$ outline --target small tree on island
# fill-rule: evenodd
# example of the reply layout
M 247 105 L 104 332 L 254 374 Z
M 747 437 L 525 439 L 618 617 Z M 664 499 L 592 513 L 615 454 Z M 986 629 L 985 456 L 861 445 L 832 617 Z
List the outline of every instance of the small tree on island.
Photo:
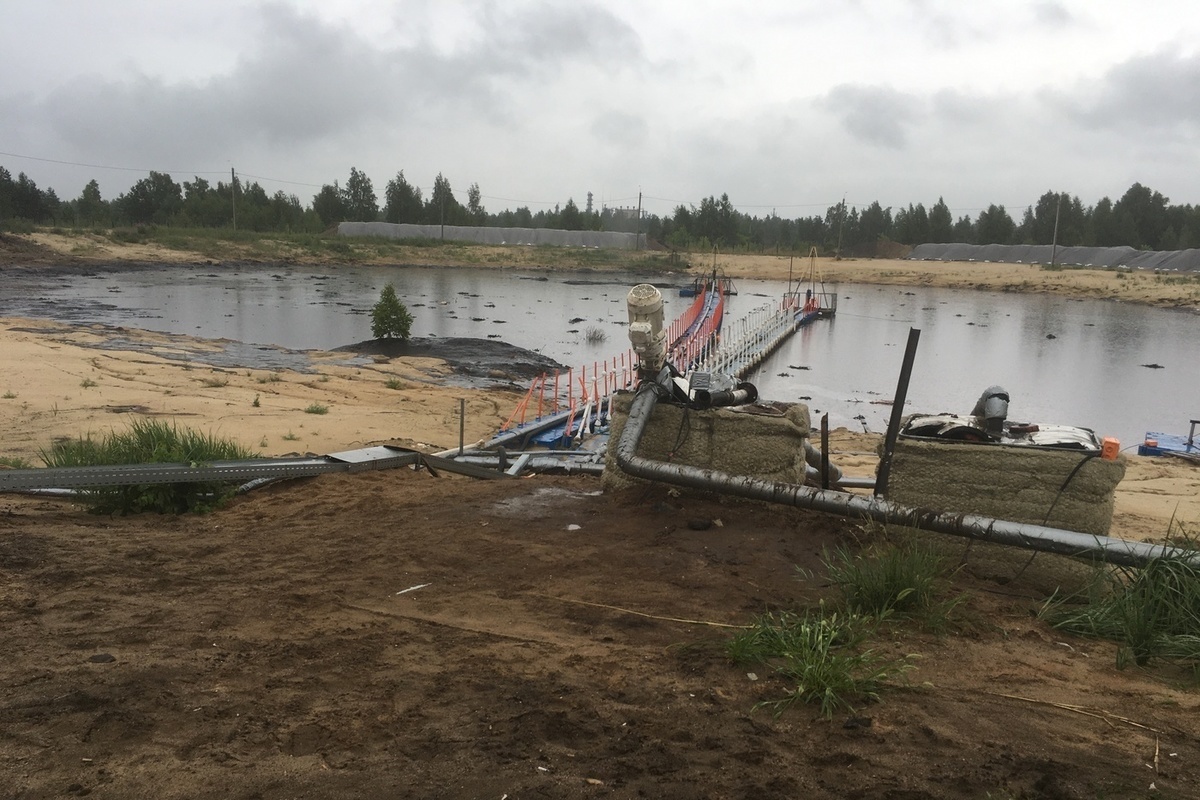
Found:
M 398 299 L 394 286 L 389 282 L 382 291 L 379 300 L 372 309 L 372 333 L 375 339 L 386 338 L 397 338 L 405 341 L 409 338 L 413 318 L 403 303 Z

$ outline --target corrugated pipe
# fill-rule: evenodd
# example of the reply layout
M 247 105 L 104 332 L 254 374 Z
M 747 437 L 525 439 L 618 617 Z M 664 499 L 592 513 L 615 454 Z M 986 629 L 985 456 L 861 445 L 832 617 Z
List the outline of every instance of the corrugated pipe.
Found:
M 623 432 L 616 446 L 616 463 L 626 473 L 645 479 L 858 518 L 1064 555 L 1090 558 L 1114 564 L 1141 567 L 1153 559 L 1166 557 L 1186 559 L 1200 566 L 1200 554 L 1180 549 L 974 515 L 905 507 L 884 499 L 734 475 L 714 470 L 652 460 L 635 454 L 658 397 L 651 387 L 640 390 L 633 400 Z

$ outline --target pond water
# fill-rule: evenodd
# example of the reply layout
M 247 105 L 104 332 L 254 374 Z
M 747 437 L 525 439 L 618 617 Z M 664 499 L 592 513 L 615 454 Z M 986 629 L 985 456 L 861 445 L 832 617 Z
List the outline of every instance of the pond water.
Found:
M 805 398 L 815 413 L 829 412 L 831 425 L 882 431 L 886 425 L 910 327 L 921 331 L 906 411 L 968 413 L 983 389 L 997 383 L 1010 391 L 1010 420 L 1079 425 L 1120 438 L 1123 446 L 1137 445 L 1147 430 L 1185 432 L 1188 420 L 1200 415 L 1200 318 L 1195 314 L 1113 302 L 1034 295 L 920 288 L 845 285 L 825 288 L 839 294 L 838 317 L 801 330 L 749 377 L 764 398 L 789 401 Z M 385 283 L 392 282 L 414 316 L 413 336 L 494 338 L 540 352 L 569 365 L 607 358 L 627 348 L 625 295 L 632 284 L 647 279 L 662 286 L 669 316 L 679 315 L 690 301 L 666 286 L 689 283 L 689 277 L 586 273 L 552 274 L 511 270 L 395 267 L 183 267 L 166 265 L 75 273 L 15 270 L 5 272 L 0 315 L 108 324 L 298 349 L 328 349 L 370 338 L 370 310 Z M 780 298 L 786 283 L 740 280 L 738 296 L 729 298 L 728 320 Z M 589 328 L 605 333 L 605 341 L 588 342 Z

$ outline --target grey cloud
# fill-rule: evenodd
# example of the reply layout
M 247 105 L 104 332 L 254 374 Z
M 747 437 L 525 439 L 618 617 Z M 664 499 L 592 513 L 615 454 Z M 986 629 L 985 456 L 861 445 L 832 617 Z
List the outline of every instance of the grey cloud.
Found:
M 842 84 L 833 88 L 830 92 L 818 101 L 818 105 L 838 116 L 845 129 L 864 142 L 888 148 L 901 149 L 908 143 L 906 128 L 916 115 L 914 105 L 918 102 L 917 98 L 886 87 Z
M 530 63 L 555 65 L 561 62 L 579 60 L 604 62 L 616 69 L 620 64 L 639 61 L 643 56 L 640 39 L 630 26 L 599 5 L 575 4 L 560 6 L 546 4 L 520 14 L 509 14 L 496 18 L 488 31 L 488 37 L 494 44 L 487 52 L 489 56 L 510 64 Z
M 591 132 L 600 141 L 625 148 L 634 148 L 642 146 L 648 140 L 649 128 L 645 120 L 639 116 L 618 111 L 608 111 L 596 117 L 591 124 Z
M 1013 110 L 1014 97 L 1006 100 L 993 96 L 965 93 L 955 89 L 944 89 L 934 93 L 931 98 L 932 113 L 939 122 L 952 126 L 978 125 L 992 122 L 1003 107 Z
M 1058 0 L 1044 0 L 1033 4 L 1032 9 L 1034 18 L 1037 23 L 1057 28 L 1061 28 L 1075 23 L 1075 18 L 1067 7 Z
M 270 146 L 315 145 L 384 123 L 396 130 L 462 123 L 474 119 L 513 121 L 521 97 L 541 93 L 561 78 L 562 69 L 573 64 L 639 63 L 642 48 L 633 30 L 609 12 L 596 6 L 542 7 L 479 16 L 481 29 L 477 45 L 454 53 L 441 53 L 425 40 L 403 47 L 383 49 L 373 45 L 346 27 L 325 23 L 283 5 L 269 4 L 259 10 L 262 35 L 258 49 L 235 64 L 230 72 L 199 84 L 170 84 L 153 77 L 138 76 L 119 82 L 76 81 L 48 95 L 35 110 L 60 138 L 82 152 L 101 153 L 133 163 L 177 164 L 182 153 L 188 162 L 207 162 L 254 143 Z
M 1071 94 L 1049 93 L 1047 99 L 1062 106 L 1073 119 L 1094 128 L 1135 129 L 1150 128 L 1163 133 L 1168 126 L 1189 131 L 1194 135 L 1200 133 L 1200 55 L 1182 56 L 1166 50 L 1130 59 L 1112 69 L 1098 80 L 1080 86 Z

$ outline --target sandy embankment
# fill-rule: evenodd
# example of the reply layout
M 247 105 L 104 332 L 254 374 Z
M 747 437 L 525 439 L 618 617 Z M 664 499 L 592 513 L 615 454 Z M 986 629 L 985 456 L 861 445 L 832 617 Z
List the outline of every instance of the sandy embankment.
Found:
M 346 355 L 313 353 L 311 373 L 216 367 L 205 364 L 204 352 L 220 349 L 214 342 L 140 331 L 123 331 L 140 342 L 136 350 L 95 349 L 112 332 L 101 327 L 73 327 L 40 321 L 0 319 L 0 455 L 40 465 L 39 452 L 59 437 L 73 437 L 122 427 L 129 414 L 153 415 L 238 440 L 265 455 L 330 452 L 390 441 L 449 448 L 459 443 L 459 398 L 467 399 L 466 438 L 469 443 L 497 431 L 520 398 L 517 392 L 458 388 L 443 385 L 448 366 L 435 358 L 380 359 L 352 367 L 337 364 Z M 1200 282 L 1136 273 L 1121 277 L 1109 270 L 1046 271 L 1033 265 L 821 260 L 817 270 L 828 284 L 834 281 L 1055 293 L 1139 302 L 1167 307 L 1200 308 Z M 1173 519 L 1200 533 L 1200 466 L 1176 460 L 1134 458 L 1120 487 L 1114 533 L 1137 538 L 1162 536 Z M 202 256 L 143 246 L 124 247 L 100 238 L 88 256 L 103 261 L 204 262 Z M 716 265 L 734 278 L 788 279 L 789 261 L 785 256 L 721 256 Z M 471 265 L 552 269 L 553 252 L 539 248 L 479 248 L 487 251 Z M 850 475 L 872 474 L 877 439 L 844 433 L 833 448 Z M 53 270 L 54 253 L 79 261 L 78 238 L 37 235 L 38 244 L 50 255 L 43 268 Z M 414 263 L 436 263 L 442 257 L 437 249 L 414 248 Z M 795 259 L 794 273 L 807 274 L 808 259 Z M 305 413 L 313 406 L 326 406 L 327 414 Z
M 311 353 L 314 372 L 215 367 L 205 364 L 205 352 L 220 349 L 213 342 L 141 331 L 121 332 L 141 343 L 138 351 L 95 349 L 112 332 L 100 327 L 58 325 L 39 320 L 0 320 L 0 454 L 40 465 L 39 453 L 57 438 L 101 433 L 122 428 L 129 415 L 157 416 L 241 442 L 264 455 L 333 452 L 386 441 L 433 445 L 437 449 L 458 445 L 460 397 L 466 400 L 466 437 L 469 443 L 499 429 L 520 396 L 513 392 L 447 387 L 442 382 L 449 369 L 442 360 L 426 358 L 367 359 L 361 366 L 342 366 L 346 353 Z

